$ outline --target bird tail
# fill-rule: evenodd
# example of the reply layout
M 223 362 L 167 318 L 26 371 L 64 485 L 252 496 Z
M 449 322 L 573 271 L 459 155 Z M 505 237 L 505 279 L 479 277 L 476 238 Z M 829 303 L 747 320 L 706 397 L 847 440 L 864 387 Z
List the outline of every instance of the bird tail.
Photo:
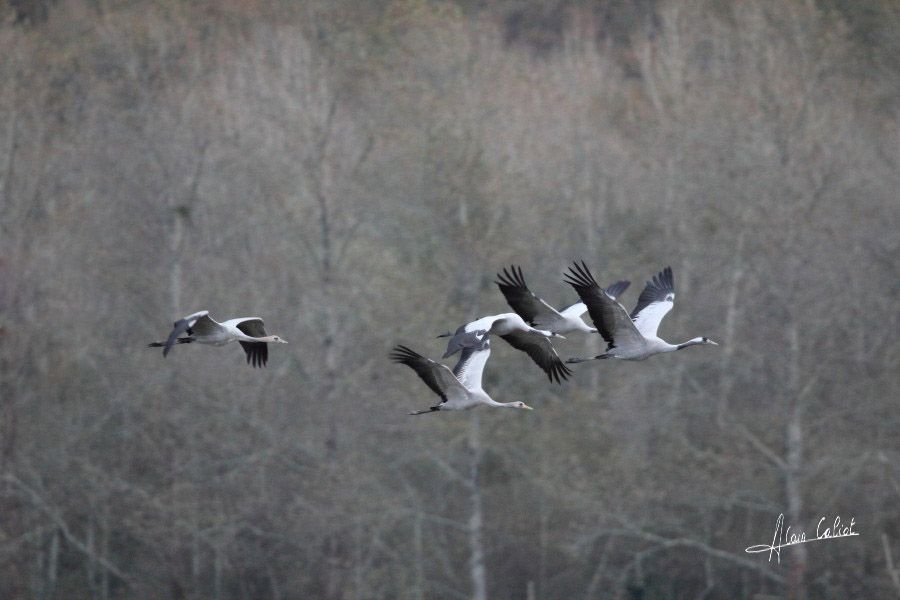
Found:
M 176 338 L 176 342 L 180 344 L 187 343 L 195 342 L 195 338 L 191 337 L 185 337 L 183 338 Z M 148 347 L 165 347 L 167 343 L 163 342 L 153 342 L 148 344 Z
M 586 358 L 573 357 L 566 360 L 565 362 L 569 364 L 575 364 L 592 360 L 597 360 L 610 358 L 610 355 L 603 354 L 605 355 L 599 355 L 594 357 Z

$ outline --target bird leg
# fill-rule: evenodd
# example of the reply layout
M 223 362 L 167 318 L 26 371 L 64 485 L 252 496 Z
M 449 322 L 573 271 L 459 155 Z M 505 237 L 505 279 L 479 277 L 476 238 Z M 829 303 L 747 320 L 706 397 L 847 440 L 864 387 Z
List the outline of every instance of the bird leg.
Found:
M 196 339 L 192 337 L 185 337 L 183 338 L 179 338 L 175 341 L 180 344 L 185 343 L 190 343 L 195 341 Z M 154 342 L 148 344 L 148 347 L 164 347 L 166 342 Z

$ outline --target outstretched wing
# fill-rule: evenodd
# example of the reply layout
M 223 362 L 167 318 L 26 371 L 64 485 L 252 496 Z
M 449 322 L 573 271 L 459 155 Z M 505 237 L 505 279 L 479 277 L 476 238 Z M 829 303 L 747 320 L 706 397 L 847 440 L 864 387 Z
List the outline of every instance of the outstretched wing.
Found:
M 474 329 L 468 332 L 466 328 L 473 323 L 470 323 L 459 327 L 449 341 L 447 348 L 442 358 L 447 358 L 459 351 L 468 348 L 479 347 L 486 338 L 487 329 Z
M 584 262 L 580 264 L 576 263 L 570 267 L 570 272 L 566 274 L 566 282 L 573 286 L 579 296 L 586 305 L 590 316 L 595 326 L 608 345 L 608 349 L 618 346 L 641 343 L 642 337 L 622 305 L 608 295 L 598 284 Z
M 508 271 L 505 267 L 502 274 L 498 273 L 496 282 L 508 303 L 524 320 L 534 326 L 547 325 L 561 319 L 560 313 L 555 309 L 528 289 L 521 268 L 512 265 Z
M 626 280 L 620 280 L 609 286 L 605 288 L 606 294 L 616 301 L 625 292 L 630 285 L 630 281 Z
M 163 354 L 165 357 L 176 342 L 177 338 L 183 333 L 201 336 L 208 335 L 218 330 L 222 326 L 208 316 L 208 311 L 200 311 L 183 318 L 174 323 L 173 330 L 169 335 L 164 345 Z
M 526 352 L 531 358 L 547 375 L 550 380 L 561 384 L 572 372 L 560 359 L 549 338 L 536 333 L 524 331 L 515 331 L 501 337 L 516 349 Z
M 655 276 L 646 285 L 639 297 L 637 305 L 630 316 L 635 325 L 642 335 L 649 338 L 657 336 L 658 328 L 664 316 L 673 309 L 675 293 L 673 273 L 671 267 L 667 267 Z
M 488 336 L 482 335 L 483 336 L 474 338 L 473 342 L 464 347 L 460 359 L 454 367 L 452 372 L 461 384 L 468 390 L 482 389 L 482 376 L 485 365 L 490 354 L 490 340 Z
M 262 367 L 267 364 L 268 354 L 268 344 L 265 342 L 256 342 L 238 341 L 246 354 L 247 362 L 254 367 Z M 263 337 L 267 336 L 262 319 L 254 317 L 240 320 L 234 324 L 240 331 L 249 336 L 254 337 Z
M 606 293 L 615 300 L 623 294 L 630 285 L 630 281 L 622 280 L 623 281 L 618 281 L 606 288 Z M 587 310 L 587 306 L 582 302 L 578 302 L 560 311 L 563 316 L 568 317 L 579 317 Z
M 444 365 L 421 355 L 405 346 L 397 345 L 389 355 L 392 361 L 404 364 L 412 368 L 431 390 L 441 397 L 441 404 L 457 402 L 462 403 L 467 399 L 468 394 L 462 384 L 450 369 Z
M 245 334 L 252 337 L 264 337 L 268 335 L 265 329 L 263 320 L 256 317 L 250 317 L 248 318 L 231 320 L 237 328 Z
M 268 356 L 268 344 L 264 342 L 253 342 L 239 341 L 239 343 L 245 352 L 248 364 L 250 364 L 254 367 L 263 367 L 267 364 Z

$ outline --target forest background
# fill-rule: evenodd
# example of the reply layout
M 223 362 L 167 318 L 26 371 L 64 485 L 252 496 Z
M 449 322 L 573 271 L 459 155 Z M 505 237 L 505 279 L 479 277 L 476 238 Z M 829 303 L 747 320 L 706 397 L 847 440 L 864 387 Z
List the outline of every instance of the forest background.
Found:
M 900 412 L 898 408 L 898 191 L 900 187 L 900 4 L 889 0 L 585 0 L 511 1 L 13 0 L 0 6 L 0 587 L 3 599 L 508 599 L 609 598 L 646 600 L 900 597 Z M 408 417 L 435 399 L 411 371 L 387 361 L 389 347 L 400 342 L 436 359 L 444 348 L 434 335 L 480 316 L 509 310 L 492 280 L 502 266 L 521 265 L 532 288 L 556 306 L 576 301 L 561 275 L 574 259 L 584 259 L 602 282 L 633 280 L 623 302 L 632 307 L 645 279 L 671 263 L 679 297 L 660 334 L 673 341 L 704 335 L 722 343 L 636 363 L 583 363 L 564 386 L 551 385 L 525 355 L 497 342 L 484 385 L 498 401 L 525 400 L 535 412 L 481 411 Z M 164 337 L 173 319 L 204 308 L 219 318 L 256 314 L 291 344 L 272 348 L 267 370 L 247 367 L 239 348 L 179 347 L 166 359 L 145 344 Z M 743 549 L 769 541 L 780 513 L 789 525 L 812 532 L 820 517 L 854 519 L 859 536 L 784 549 L 779 561 Z M 599 337 L 573 334 L 556 345 L 564 357 L 598 352 Z

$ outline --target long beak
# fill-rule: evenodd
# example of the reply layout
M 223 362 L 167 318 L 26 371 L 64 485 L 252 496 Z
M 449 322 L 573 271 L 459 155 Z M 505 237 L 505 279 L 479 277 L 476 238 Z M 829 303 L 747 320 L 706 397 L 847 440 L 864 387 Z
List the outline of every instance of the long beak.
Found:
M 562 335 L 557 333 L 553 333 L 552 336 L 553 337 L 554 337 L 562 339 L 566 339 L 566 337 Z
M 711 340 L 708 340 L 708 343 L 714 345 L 720 345 L 716 342 Z
M 523 405 L 523 407 L 521 408 L 528 410 L 534 410 L 533 408 L 527 405 Z

